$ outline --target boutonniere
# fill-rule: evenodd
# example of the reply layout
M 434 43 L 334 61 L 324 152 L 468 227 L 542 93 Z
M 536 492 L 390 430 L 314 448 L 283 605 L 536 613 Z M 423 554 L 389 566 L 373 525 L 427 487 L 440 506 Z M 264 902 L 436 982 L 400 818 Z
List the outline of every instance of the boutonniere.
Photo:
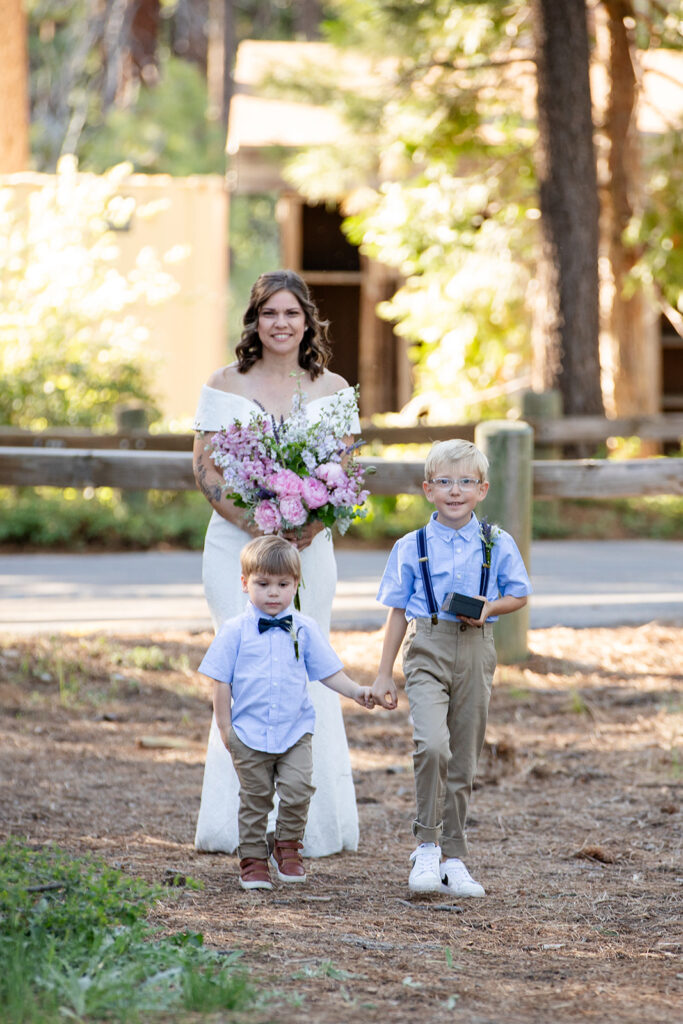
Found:
M 299 646 L 298 633 L 301 627 L 296 627 L 293 619 L 291 627 L 288 629 L 293 641 L 295 655 L 297 662 L 299 659 Z
M 485 554 L 485 559 L 484 566 L 490 569 L 492 550 L 500 533 L 500 529 L 497 525 L 489 523 L 488 519 L 485 516 L 480 522 L 480 529 L 479 534 Z

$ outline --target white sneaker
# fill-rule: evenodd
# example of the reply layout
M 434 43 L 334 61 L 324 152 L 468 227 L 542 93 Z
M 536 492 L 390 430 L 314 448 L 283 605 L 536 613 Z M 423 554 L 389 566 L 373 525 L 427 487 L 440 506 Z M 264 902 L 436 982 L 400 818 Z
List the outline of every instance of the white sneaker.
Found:
M 485 897 L 485 889 L 471 877 L 464 863 L 459 858 L 450 858 L 440 863 L 441 884 L 440 891 L 461 897 Z
M 433 843 L 423 843 L 411 854 L 410 858 L 413 863 L 409 878 L 409 889 L 413 892 L 440 892 L 442 888 L 440 869 L 440 861 L 441 851 L 440 847 Z

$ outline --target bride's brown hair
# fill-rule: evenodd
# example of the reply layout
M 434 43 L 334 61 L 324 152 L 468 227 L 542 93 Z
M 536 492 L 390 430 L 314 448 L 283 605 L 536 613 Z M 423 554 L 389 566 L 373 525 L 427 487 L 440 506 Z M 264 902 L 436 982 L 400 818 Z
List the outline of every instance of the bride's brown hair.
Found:
M 243 318 L 243 330 L 236 351 L 239 373 L 246 373 L 262 356 L 263 348 L 258 333 L 258 319 L 261 308 L 274 293 L 284 290 L 290 291 L 297 299 L 304 313 L 306 325 L 299 348 L 298 363 L 314 379 L 321 374 L 329 362 L 332 353 L 328 334 L 329 322 L 321 319 L 304 280 L 292 270 L 280 270 L 261 274 L 253 285 L 248 306 Z

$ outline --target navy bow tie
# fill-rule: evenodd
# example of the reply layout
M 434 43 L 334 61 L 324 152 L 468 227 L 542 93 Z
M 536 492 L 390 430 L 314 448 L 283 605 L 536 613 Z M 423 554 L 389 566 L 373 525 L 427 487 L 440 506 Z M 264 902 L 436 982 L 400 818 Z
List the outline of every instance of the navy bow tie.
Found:
M 258 625 L 259 633 L 261 634 L 272 628 L 279 628 L 286 632 L 290 632 L 292 627 L 293 621 L 292 615 L 287 615 L 280 618 L 259 618 Z

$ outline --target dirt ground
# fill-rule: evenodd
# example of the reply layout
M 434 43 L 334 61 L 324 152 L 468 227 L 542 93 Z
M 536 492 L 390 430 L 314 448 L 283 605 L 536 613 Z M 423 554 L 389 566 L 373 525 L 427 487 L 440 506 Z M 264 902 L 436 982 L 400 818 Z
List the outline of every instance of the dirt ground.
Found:
M 679 1019 L 683 981 L 681 914 L 682 676 L 683 628 L 653 624 L 640 628 L 532 631 L 532 657 L 523 664 L 497 670 L 487 741 L 471 806 L 469 868 L 488 890 L 483 900 L 411 899 L 407 887 L 413 806 L 410 728 L 404 694 L 398 712 L 367 711 L 343 702 L 359 804 L 361 839 L 359 851 L 308 862 L 309 883 L 295 892 L 277 883 L 273 893 L 244 893 L 237 885 L 237 858 L 196 853 L 193 838 L 210 713 L 209 695 L 193 671 L 210 640 L 209 634 L 165 633 L 150 638 L 64 635 L 49 638 L 3 637 L 0 658 L 0 833 L 56 842 L 78 854 L 92 852 L 133 874 L 162 883 L 183 875 L 202 881 L 204 889 L 174 888 L 154 913 L 161 930 L 202 932 L 208 945 L 241 952 L 255 980 L 276 992 L 271 1008 L 249 1020 L 325 1024 L 443 1022 L 540 1024 L 585 1021 L 649 1024 Z M 369 682 L 378 661 L 382 632 L 332 634 L 350 674 Z

